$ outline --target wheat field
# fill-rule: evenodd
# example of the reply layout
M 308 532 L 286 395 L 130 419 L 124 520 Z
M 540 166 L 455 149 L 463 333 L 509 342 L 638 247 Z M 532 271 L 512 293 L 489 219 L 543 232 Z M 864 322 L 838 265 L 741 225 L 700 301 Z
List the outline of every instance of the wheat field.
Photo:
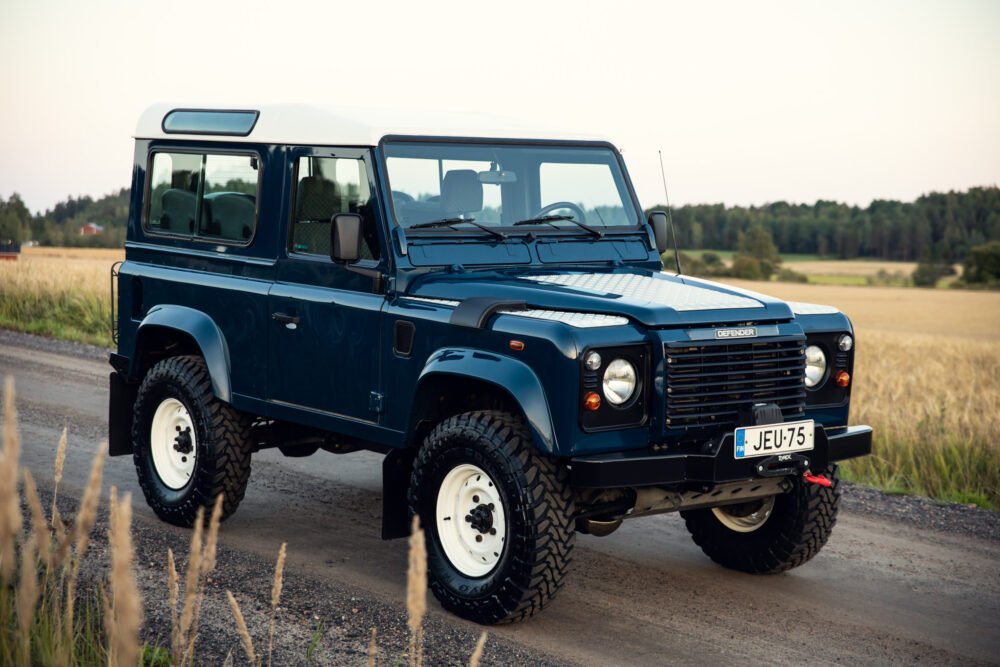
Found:
M 111 344 L 110 270 L 114 263 L 124 258 L 124 251 L 111 249 L 25 248 L 17 261 L 0 261 L 0 327 L 48 336 L 107 346 Z
M 857 341 L 852 422 L 872 425 L 876 435 L 874 456 L 847 463 L 846 476 L 889 489 L 1000 508 L 1000 292 L 726 281 L 734 285 L 789 300 L 836 305 L 853 320 Z M 109 273 L 111 265 L 122 257 L 122 251 L 97 249 L 29 248 L 17 262 L 0 262 L 0 327 L 110 346 L 110 306 Z
M 939 289 L 856 287 L 727 281 L 731 284 L 785 299 L 835 305 L 853 320 L 857 343 L 851 422 L 870 424 L 875 430 L 875 450 L 873 456 L 849 462 L 844 468 L 848 477 L 889 489 L 1000 508 L 1000 293 Z

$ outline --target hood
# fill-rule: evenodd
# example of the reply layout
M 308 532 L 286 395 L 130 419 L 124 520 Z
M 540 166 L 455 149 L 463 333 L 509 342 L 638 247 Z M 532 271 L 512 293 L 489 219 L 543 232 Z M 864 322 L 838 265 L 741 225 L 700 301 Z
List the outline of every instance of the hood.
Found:
M 502 271 L 437 273 L 423 276 L 409 292 L 410 296 L 461 301 L 473 297 L 487 297 L 499 300 L 524 301 L 529 307 L 549 310 L 623 315 L 648 327 L 661 327 L 786 320 L 793 318 L 791 308 L 784 302 L 761 294 L 691 277 L 631 268 L 605 272 L 566 271 L 562 272 Z

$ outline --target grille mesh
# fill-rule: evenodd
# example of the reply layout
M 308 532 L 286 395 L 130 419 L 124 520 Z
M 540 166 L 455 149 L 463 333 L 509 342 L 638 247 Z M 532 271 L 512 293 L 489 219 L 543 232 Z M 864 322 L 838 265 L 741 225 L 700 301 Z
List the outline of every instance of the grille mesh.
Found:
M 803 416 L 805 407 L 804 373 L 805 369 L 804 340 L 784 340 L 732 343 L 710 343 L 695 345 L 665 345 L 666 367 L 666 425 L 668 429 L 685 429 L 689 430 L 731 428 L 738 424 L 740 411 L 749 409 L 754 403 L 774 403 L 780 407 L 786 420 Z

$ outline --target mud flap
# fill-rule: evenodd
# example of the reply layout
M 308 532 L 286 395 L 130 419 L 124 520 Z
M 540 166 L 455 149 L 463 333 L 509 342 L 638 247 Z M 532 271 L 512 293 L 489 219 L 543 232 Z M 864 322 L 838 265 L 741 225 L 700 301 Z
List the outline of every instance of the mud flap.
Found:
M 383 461 L 383 497 L 382 540 L 406 537 L 410 535 L 410 519 L 408 507 L 408 490 L 416 451 L 404 449 L 394 449 L 387 454 Z
M 109 456 L 115 456 L 132 454 L 133 449 L 131 432 L 132 428 L 133 410 L 139 384 L 128 382 L 121 373 L 114 372 L 110 374 L 109 427 Z

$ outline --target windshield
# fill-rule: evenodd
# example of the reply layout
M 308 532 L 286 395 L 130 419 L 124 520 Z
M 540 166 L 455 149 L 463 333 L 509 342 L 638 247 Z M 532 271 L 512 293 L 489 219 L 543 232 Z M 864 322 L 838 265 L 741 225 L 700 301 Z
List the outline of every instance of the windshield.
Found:
M 554 230 L 581 231 L 579 223 L 595 228 L 635 226 L 641 221 L 615 153 L 607 147 L 405 142 L 386 142 L 385 153 L 394 214 L 399 225 L 412 228 L 472 229 L 471 223 L 462 225 L 466 219 L 490 227 L 509 227 L 520 232 Z

